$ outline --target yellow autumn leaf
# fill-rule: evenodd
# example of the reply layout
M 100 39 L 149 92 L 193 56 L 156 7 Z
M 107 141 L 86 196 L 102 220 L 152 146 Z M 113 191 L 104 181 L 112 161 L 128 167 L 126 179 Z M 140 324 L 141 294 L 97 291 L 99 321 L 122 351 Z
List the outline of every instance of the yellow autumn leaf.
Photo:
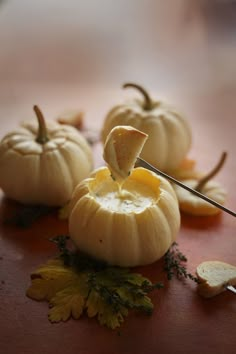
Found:
M 86 305 L 88 317 L 92 317 L 97 316 L 98 320 L 99 320 L 100 324 L 105 325 L 109 328 L 114 329 L 120 326 L 120 324 L 124 321 L 124 317 L 128 315 L 128 311 L 125 307 L 121 306 L 119 306 L 119 310 L 115 311 L 113 307 L 108 305 L 95 290 L 91 290 L 89 294 L 89 296 L 86 302 Z
M 51 322 L 67 321 L 71 317 L 78 320 L 83 312 L 87 312 L 88 317 L 96 317 L 101 325 L 105 325 L 109 328 L 114 329 L 120 325 L 128 314 L 129 309 L 136 309 L 149 313 L 152 308 L 151 300 L 146 295 L 147 293 L 143 285 L 152 286 L 153 284 L 139 274 L 131 273 L 128 269 L 101 265 L 100 266 L 92 259 L 80 254 L 70 254 L 72 267 L 66 266 L 61 258 L 54 259 L 39 267 L 31 276 L 31 285 L 27 291 L 27 295 L 34 300 L 45 300 L 49 302 L 49 310 L 48 317 Z M 66 253 L 67 258 L 69 253 Z
M 51 309 L 49 311 L 48 317 L 51 322 L 55 322 L 64 321 L 68 320 L 71 316 L 75 319 L 79 319 L 83 311 L 85 302 L 85 297 L 80 294 L 80 288 L 77 283 L 76 285 L 72 285 L 58 292 L 55 296 L 50 302 Z
M 87 299 L 86 304 L 87 313 L 88 317 L 93 317 L 97 315 L 98 313 L 103 311 L 104 306 L 104 302 L 101 298 L 98 293 L 92 290 L 91 290 Z
M 124 318 L 121 312 L 115 313 L 114 312 L 112 307 L 107 306 L 105 307 L 104 307 L 103 311 L 98 314 L 98 320 L 101 325 L 105 325 L 109 328 L 114 329 L 120 326 L 120 325 L 124 320 Z
M 63 262 L 59 259 L 51 260 L 41 267 L 31 275 L 32 282 L 29 288 L 26 293 L 28 297 L 38 301 L 43 300 L 50 301 L 55 295 L 59 291 L 65 288 L 70 284 L 74 282 L 78 277 L 77 273 L 76 273 L 70 268 L 64 266 Z

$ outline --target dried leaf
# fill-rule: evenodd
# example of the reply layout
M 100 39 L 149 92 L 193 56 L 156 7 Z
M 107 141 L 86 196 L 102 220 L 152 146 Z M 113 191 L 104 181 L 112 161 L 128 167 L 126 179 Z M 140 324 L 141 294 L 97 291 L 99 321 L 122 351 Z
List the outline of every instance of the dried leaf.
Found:
M 48 301 L 50 307 L 48 317 L 51 322 L 67 321 L 71 316 L 75 319 L 79 319 L 82 313 L 86 312 L 89 317 L 97 317 L 99 323 L 113 329 L 120 326 L 124 319 L 128 314 L 129 309 L 134 309 L 149 314 L 152 312 L 153 306 L 151 301 L 147 294 L 151 291 L 157 288 L 161 288 L 162 284 L 152 284 L 150 281 L 139 274 L 131 273 L 128 268 L 113 267 L 97 261 L 83 254 L 70 252 L 66 247 L 67 236 L 60 236 L 53 240 L 57 245 L 61 253 L 60 258 L 55 259 L 48 262 L 33 273 L 31 277 L 32 281 L 31 285 L 27 291 L 27 296 L 35 300 L 44 300 Z
M 48 315 L 51 322 L 55 322 L 64 321 L 68 320 L 71 316 L 75 319 L 79 319 L 79 318 L 83 312 L 84 307 L 85 303 L 85 297 L 80 294 L 80 288 L 77 283 L 76 285 L 72 285 L 60 291 L 54 296 L 50 302 L 50 306 L 51 308 Z
M 51 260 L 41 267 L 35 272 L 31 275 L 32 283 L 30 287 L 27 291 L 27 296 L 33 299 L 38 301 L 45 300 L 49 301 L 55 296 L 57 292 L 65 288 L 74 282 L 79 276 L 70 268 L 64 266 L 63 261 L 59 259 L 54 259 L 56 260 Z
M 107 304 L 96 291 L 92 290 L 91 291 L 88 298 L 86 303 L 87 313 L 88 317 L 93 317 L 97 316 L 98 320 L 101 325 L 105 325 L 109 328 L 114 329 L 120 326 L 120 325 L 124 320 L 124 316 L 128 316 L 128 310 L 124 307 L 121 308 L 120 311 L 114 311 L 114 308 L 110 305 Z

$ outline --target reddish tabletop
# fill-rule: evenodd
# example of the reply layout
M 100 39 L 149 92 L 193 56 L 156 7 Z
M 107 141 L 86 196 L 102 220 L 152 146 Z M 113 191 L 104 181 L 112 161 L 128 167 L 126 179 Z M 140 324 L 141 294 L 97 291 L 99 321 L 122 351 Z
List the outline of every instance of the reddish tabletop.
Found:
M 170 353 L 225 353 L 230 354 L 235 352 L 236 338 L 235 334 L 236 322 L 236 296 L 232 293 L 226 292 L 212 299 L 203 299 L 196 294 L 196 285 L 188 280 L 184 283 L 174 280 L 167 282 L 162 271 L 162 261 L 138 270 L 155 281 L 162 280 L 165 284 L 165 289 L 151 294 L 155 309 L 151 317 L 134 313 L 130 314 L 119 330 L 113 331 L 99 325 L 95 319 L 89 319 L 85 316 L 78 320 L 70 320 L 66 323 L 52 324 L 47 319 L 47 303 L 32 301 L 24 295 L 30 283 L 30 273 L 41 264 L 56 254 L 55 246 L 48 241 L 50 237 L 67 232 L 67 223 L 59 220 L 53 215 L 44 217 L 30 228 L 23 230 L 4 225 L 3 221 L 11 209 L 15 207 L 13 203 L 3 198 L 1 202 L 0 247 L 0 314 L 1 318 L 0 333 L 0 348 L 2 354 L 37 354 L 62 353 L 81 354 Z M 228 192 L 227 206 L 236 210 L 235 172 L 236 168 L 235 151 L 236 112 L 235 93 L 224 94 L 220 93 L 189 99 L 179 97 L 176 101 L 188 116 L 193 129 L 194 143 L 189 157 L 195 158 L 200 169 L 207 171 L 215 164 L 223 150 L 227 150 L 229 154 L 228 161 L 217 179 L 224 185 Z M 227 214 L 223 213 L 214 217 L 192 217 L 182 214 L 182 224 L 178 239 L 180 250 L 187 255 L 189 271 L 194 272 L 198 264 L 205 260 L 219 260 L 236 264 L 235 218 Z M 93 97 L 84 94 L 82 102 L 88 109 L 88 126 L 100 128 L 104 113 L 112 104 L 118 96 L 97 91 Z M 23 105 L 12 107 L 7 103 L 1 109 L 3 113 L 15 113 L 13 120 L 3 119 L 1 127 L 1 136 L 9 129 L 16 125 L 19 117 L 23 117 L 34 102 L 29 88 Z M 70 108 L 76 108 L 78 91 L 73 89 L 66 94 L 72 98 L 65 103 L 55 95 L 40 96 L 41 102 L 45 103 L 46 111 L 53 114 L 70 103 Z M 96 166 L 102 164 L 101 147 L 97 146 L 94 150 Z M 89 106 L 92 102 L 94 107 Z

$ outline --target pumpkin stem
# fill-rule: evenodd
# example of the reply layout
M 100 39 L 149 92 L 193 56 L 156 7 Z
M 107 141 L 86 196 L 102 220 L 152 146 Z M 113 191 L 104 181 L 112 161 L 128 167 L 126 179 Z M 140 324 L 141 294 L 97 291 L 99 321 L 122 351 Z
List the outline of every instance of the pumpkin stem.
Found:
M 47 130 L 44 117 L 41 111 L 37 105 L 33 105 L 35 106 L 33 108 L 36 114 L 38 121 L 39 127 L 37 136 L 36 141 L 41 144 L 43 144 L 49 141 L 48 135 L 47 134 Z
M 137 84 L 131 83 L 125 83 L 123 86 L 123 88 L 135 88 L 141 92 L 144 98 L 143 109 L 149 111 L 147 110 L 151 110 L 153 107 L 153 102 L 151 98 L 145 89 L 141 86 Z
M 225 152 L 223 152 L 219 161 L 215 167 L 214 167 L 212 171 L 211 171 L 205 176 L 201 179 L 199 181 L 196 187 L 195 186 L 195 190 L 201 192 L 202 189 L 207 182 L 211 179 L 220 171 L 224 164 L 227 156 L 227 153 Z

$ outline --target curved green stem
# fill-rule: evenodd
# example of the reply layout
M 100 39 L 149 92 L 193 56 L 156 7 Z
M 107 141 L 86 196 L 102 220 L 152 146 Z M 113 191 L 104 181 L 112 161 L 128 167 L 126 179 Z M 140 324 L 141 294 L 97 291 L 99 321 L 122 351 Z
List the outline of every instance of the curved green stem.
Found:
M 223 152 L 219 161 L 215 167 L 214 167 L 212 171 L 211 171 L 205 176 L 201 179 L 199 181 L 196 187 L 195 188 L 196 191 L 201 192 L 202 189 L 209 180 L 211 179 L 220 171 L 224 164 L 227 156 L 227 153 L 225 152 Z
M 44 117 L 41 111 L 37 105 L 33 105 L 35 106 L 33 108 L 36 114 L 38 121 L 39 127 L 37 136 L 36 141 L 41 144 L 43 144 L 49 141 L 48 135 L 47 134 L 47 130 Z
M 143 94 L 144 100 L 143 109 L 146 110 L 151 110 L 153 107 L 153 102 L 151 98 L 147 92 L 142 86 L 132 83 L 125 83 L 123 86 L 123 88 L 134 88 L 141 92 L 142 96 Z

